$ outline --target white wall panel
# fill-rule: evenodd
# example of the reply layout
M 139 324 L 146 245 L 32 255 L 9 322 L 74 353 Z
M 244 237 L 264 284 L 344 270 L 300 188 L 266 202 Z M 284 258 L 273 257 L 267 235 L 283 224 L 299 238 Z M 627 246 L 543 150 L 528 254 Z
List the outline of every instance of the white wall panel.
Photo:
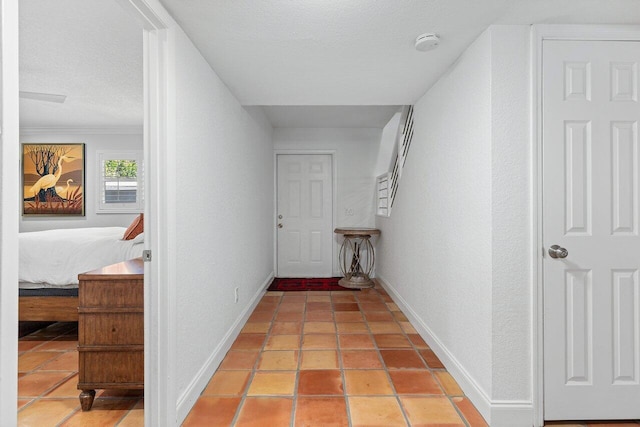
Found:
M 322 243 L 322 231 L 310 231 L 310 237 L 309 241 L 310 249 L 309 247 L 310 261 L 313 262 L 323 262 L 322 256 L 322 252 L 323 248 Z
M 565 273 L 565 301 L 567 316 L 564 333 L 567 352 L 566 367 L 566 384 L 590 384 L 593 379 L 593 302 L 592 275 L 590 270 L 572 270 Z
M 613 188 L 612 207 L 611 211 L 613 215 L 612 222 L 612 235 L 638 235 L 638 151 L 637 122 L 612 122 L 611 129 L 612 184 Z
M 301 214 L 301 202 L 302 204 L 301 195 L 301 185 L 300 181 L 290 181 L 287 183 L 288 191 L 288 210 L 286 213 L 287 218 L 299 218 Z
M 312 173 L 322 173 L 323 171 L 323 163 L 321 162 L 315 162 L 311 161 L 309 167 L 309 172 Z
M 592 213 L 591 201 L 592 193 L 592 164 L 591 125 L 589 121 L 567 121 L 565 125 L 565 159 L 566 163 L 565 190 L 565 231 L 567 235 L 591 235 Z
M 610 64 L 610 82 L 611 92 L 610 99 L 613 101 L 638 101 L 638 91 L 637 82 L 638 76 L 637 63 L 633 62 L 615 62 Z
M 640 380 L 640 290 L 637 270 L 612 270 L 613 310 L 613 330 L 611 335 L 613 339 L 613 384 L 638 384 Z
M 309 211 L 312 218 L 322 218 L 324 209 L 323 208 L 324 204 L 323 202 L 324 198 L 323 191 L 323 181 L 317 180 L 313 180 L 309 182 L 310 188 L 310 201 L 310 207 Z
M 591 64 L 586 62 L 566 62 L 564 70 L 565 80 L 564 100 L 576 100 L 591 101 Z

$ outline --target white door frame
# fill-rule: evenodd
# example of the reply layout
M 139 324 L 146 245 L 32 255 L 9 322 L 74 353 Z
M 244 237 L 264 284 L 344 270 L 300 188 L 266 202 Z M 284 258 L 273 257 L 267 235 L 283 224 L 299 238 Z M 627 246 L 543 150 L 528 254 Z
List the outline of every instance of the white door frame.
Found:
M 274 177 L 274 197 L 273 228 L 274 242 L 273 247 L 274 251 L 273 268 L 275 273 L 275 277 L 278 277 L 277 228 L 278 203 L 277 194 L 278 187 L 277 172 L 277 157 L 284 154 L 291 155 L 330 155 L 332 162 L 332 228 L 336 228 L 337 212 L 337 167 L 336 150 L 320 150 L 274 149 L 273 165 Z M 337 268 L 337 245 L 334 238 L 332 245 L 332 275 L 338 274 Z
M 115 0 L 143 25 L 144 49 L 144 158 L 145 164 L 145 211 L 145 248 L 152 250 L 152 262 L 145 262 L 144 281 L 145 355 L 145 396 L 144 414 L 145 426 L 177 426 L 176 357 L 176 305 L 175 290 L 176 276 L 174 259 L 175 237 L 175 210 L 170 207 L 169 197 L 162 197 L 162 193 L 175 194 L 175 168 L 171 165 L 175 157 L 175 106 L 171 99 L 175 93 L 174 44 L 175 21 L 158 2 L 151 0 Z
M 532 312 L 533 316 L 532 351 L 532 392 L 534 417 L 533 422 L 534 426 L 542 426 L 544 422 L 543 337 L 543 282 L 542 189 L 542 51 L 543 40 L 604 41 L 640 41 L 640 26 L 632 25 L 533 25 L 531 33 L 531 129 L 532 153 L 531 178 L 532 188 L 531 192 L 532 208 L 531 233 L 532 251 Z
M 11 0 L 0 0 L 0 40 L 1 44 L 0 51 L 1 64 L 0 81 L 0 92 L 2 96 L 0 111 L 1 142 L 0 149 L 0 197 L 2 209 L 0 213 L 0 345 L 2 349 L 0 356 L 0 412 L 3 425 L 17 425 L 17 411 L 16 407 L 17 393 L 18 346 L 17 342 L 18 326 L 18 252 L 15 248 L 18 244 L 19 218 L 19 134 L 19 98 L 18 94 L 19 68 L 18 42 L 19 38 L 19 29 L 18 2 Z
M 174 236 L 175 223 L 166 202 L 159 195 L 171 187 L 175 180 L 163 174 L 170 160 L 175 139 L 174 123 L 175 111 L 168 98 L 174 92 L 173 56 L 171 40 L 173 36 L 169 25 L 175 25 L 169 14 L 154 0 L 116 0 L 144 25 L 144 139 L 146 172 L 145 177 L 146 193 L 145 210 L 151 213 L 145 217 L 146 248 L 153 250 L 153 262 L 145 264 L 145 392 L 145 425 L 163 426 L 176 424 L 175 367 L 175 308 L 169 283 L 175 283 L 170 245 L 165 243 Z M 1 126 L 3 143 L 0 149 L 0 161 L 2 165 L 0 228 L 2 239 L 0 249 L 1 283 L 18 283 L 17 258 L 19 200 L 15 191 L 19 186 L 19 155 L 18 44 L 19 36 L 18 2 L 11 0 L 0 0 L 2 71 L 0 85 L 2 92 Z M 0 376 L 2 383 L 0 390 L 0 411 L 4 425 L 15 425 L 17 421 L 17 355 L 18 293 L 17 286 L 0 286 L 0 344 L 3 350 L 0 360 Z

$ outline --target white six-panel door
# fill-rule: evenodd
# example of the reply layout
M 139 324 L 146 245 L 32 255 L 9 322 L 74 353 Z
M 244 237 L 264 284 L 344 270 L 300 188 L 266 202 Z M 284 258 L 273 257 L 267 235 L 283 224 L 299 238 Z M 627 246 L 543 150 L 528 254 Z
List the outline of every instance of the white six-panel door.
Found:
M 547 420 L 616 419 L 640 419 L 640 270 L 639 203 L 640 199 L 638 129 L 640 110 L 638 102 L 638 69 L 640 61 L 640 43 L 604 41 L 543 41 L 543 191 L 544 301 L 544 413 Z M 551 258 L 547 252 L 553 244 L 568 250 L 566 258 Z
M 277 155 L 277 277 L 332 277 L 333 214 L 332 201 L 332 155 L 287 155 Z

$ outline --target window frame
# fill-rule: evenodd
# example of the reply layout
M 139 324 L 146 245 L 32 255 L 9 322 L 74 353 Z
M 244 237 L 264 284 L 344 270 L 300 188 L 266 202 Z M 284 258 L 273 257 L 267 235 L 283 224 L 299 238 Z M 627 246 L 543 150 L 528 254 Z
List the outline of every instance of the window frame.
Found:
M 105 150 L 96 151 L 97 167 L 97 190 L 96 213 L 100 214 L 107 213 L 124 213 L 128 214 L 135 213 L 140 213 L 144 208 L 144 192 L 143 185 L 144 179 L 143 154 L 143 150 L 119 150 L 117 151 Z M 110 160 L 134 160 L 138 167 L 136 193 L 136 202 L 132 203 L 107 203 L 103 201 L 104 197 L 105 180 L 103 162 Z

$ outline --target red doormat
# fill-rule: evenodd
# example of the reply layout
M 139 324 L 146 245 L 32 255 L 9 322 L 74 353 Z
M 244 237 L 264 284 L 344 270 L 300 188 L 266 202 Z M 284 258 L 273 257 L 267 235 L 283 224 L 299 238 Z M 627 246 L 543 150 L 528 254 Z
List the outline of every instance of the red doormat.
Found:
M 267 290 L 272 291 L 349 291 L 358 290 L 343 287 L 338 284 L 338 282 L 342 277 L 333 277 L 331 278 L 275 278 Z

